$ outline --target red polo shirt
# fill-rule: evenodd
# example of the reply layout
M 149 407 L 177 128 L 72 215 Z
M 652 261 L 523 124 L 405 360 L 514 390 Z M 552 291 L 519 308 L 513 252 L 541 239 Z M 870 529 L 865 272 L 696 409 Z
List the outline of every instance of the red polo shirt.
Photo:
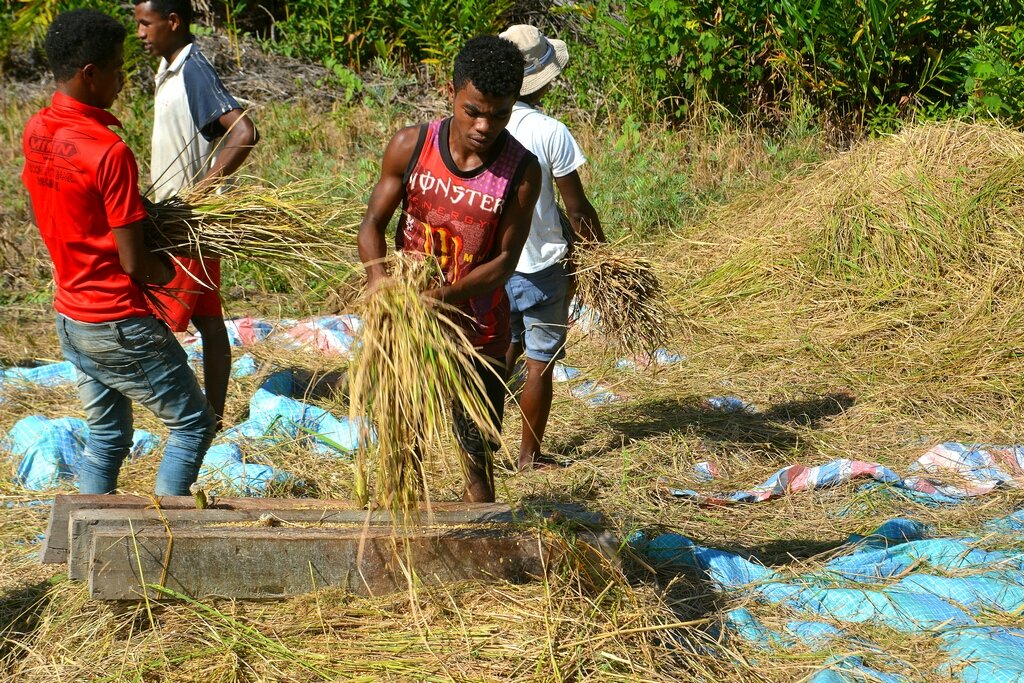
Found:
M 112 230 L 138 222 L 147 216 L 138 187 L 138 170 L 134 156 L 122 139 L 107 127 L 122 125 L 113 115 L 58 92 L 54 94 L 51 105 L 32 116 L 23 134 L 24 165 L 22 180 L 29 193 L 36 223 L 53 261 L 56 290 L 54 308 L 75 321 L 95 323 L 149 315 L 151 311 L 139 285 L 126 274 L 120 263 Z

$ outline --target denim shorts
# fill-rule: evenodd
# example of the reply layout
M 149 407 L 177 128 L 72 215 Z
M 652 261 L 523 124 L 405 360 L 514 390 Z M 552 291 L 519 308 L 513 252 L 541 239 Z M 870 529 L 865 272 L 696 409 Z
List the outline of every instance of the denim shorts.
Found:
M 524 344 L 527 358 L 547 363 L 563 358 L 568 326 L 568 287 L 569 283 L 564 262 L 560 262 L 536 273 L 514 273 L 506 284 L 506 291 L 510 300 L 511 318 L 511 336 L 513 344 Z

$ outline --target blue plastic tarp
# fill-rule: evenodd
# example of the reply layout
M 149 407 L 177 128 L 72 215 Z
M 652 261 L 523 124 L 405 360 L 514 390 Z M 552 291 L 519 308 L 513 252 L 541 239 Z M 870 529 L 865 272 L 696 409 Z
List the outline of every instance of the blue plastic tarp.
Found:
M 788 647 L 797 642 L 821 650 L 823 639 L 839 638 L 842 625 L 867 624 L 935 638 L 951 659 L 937 663 L 937 671 L 964 681 L 1024 681 L 1024 630 L 980 625 L 977 618 L 985 614 L 1002 614 L 1014 619 L 1024 611 L 1024 552 L 1016 546 L 994 550 L 981 547 L 980 538 L 927 538 L 929 528 L 912 520 L 898 519 L 887 522 L 869 535 L 852 537 L 839 554 L 816 570 L 790 576 L 729 551 L 702 546 L 679 534 L 633 534 L 630 544 L 659 566 L 701 571 L 721 591 L 751 597 L 761 603 L 782 605 L 795 612 L 814 616 L 801 627 L 820 637 L 817 644 L 788 625 L 782 633 L 767 628 L 745 610 L 731 610 L 724 623 L 734 635 L 762 647 Z M 816 681 L 903 680 L 896 673 L 864 666 L 860 658 L 844 656 L 830 662 L 811 679 Z M 1024 514 L 1016 513 L 984 525 L 1004 533 L 1018 533 L 1016 542 L 1024 541 L 1018 527 Z M 880 652 L 874 645 L 859 643 Z
M 45 490 L 58 486 L 62 480 L 72 479 L 77 475 L 79 464 L 89 433 L 88 427 L 84 420 L 69 417 L 52 419 L 37 415 L 32 415 L 19 420 L 3 439 L 2 447 L 18 462 L 14 482 L 30 490 Z M 135 430 L 130 458 L 142 457 L 154 451 L 159 446 L 159 437 L 142 430 Z

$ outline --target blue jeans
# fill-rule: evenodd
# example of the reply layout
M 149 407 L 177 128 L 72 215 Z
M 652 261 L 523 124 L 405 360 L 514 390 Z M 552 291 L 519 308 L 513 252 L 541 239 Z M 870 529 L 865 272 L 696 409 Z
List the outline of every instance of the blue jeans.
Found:
M 86 413 L 90 431 L 79 469 L 80 493 L 103 494 L 116 490 L 118 472 L 132 445 L 133 431 L 132 401 L 137 401 L 153 412 L 169 429 L 170 433 L 156 479 L 155 495 L 188 495 L 190 485 L 196 481 L 202 461 L 216 431 L 216 417 L 188 364 L 186 354 L 167 326 L 154 317 L 139 317 L 103 323 L 80 323 L 58 313 L 57 330 L 63 354 L 77 369 L 77 388 Z

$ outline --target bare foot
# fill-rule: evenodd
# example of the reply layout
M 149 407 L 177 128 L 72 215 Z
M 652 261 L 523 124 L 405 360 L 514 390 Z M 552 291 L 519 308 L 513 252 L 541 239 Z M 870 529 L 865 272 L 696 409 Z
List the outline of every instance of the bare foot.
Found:
M 519 458 L 518 468 L 520 472 L 532 470 L 553 470 L 564 469 L 565 465 L 550 457 L 551 456 L 542 455 L 537 455 L 530 459 Z

